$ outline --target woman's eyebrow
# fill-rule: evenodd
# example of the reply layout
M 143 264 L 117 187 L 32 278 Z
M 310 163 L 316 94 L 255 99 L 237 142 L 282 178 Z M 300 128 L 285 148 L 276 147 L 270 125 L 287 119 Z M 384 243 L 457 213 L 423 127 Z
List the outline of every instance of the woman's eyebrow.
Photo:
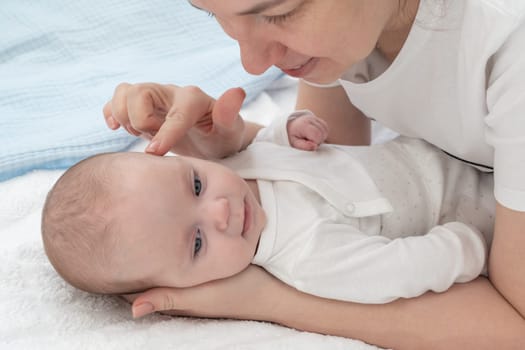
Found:
M 249 9 L 236 13 L 236 15 L 243 16 L 249 15 L 258 14 L 269 9 L 276 7 L 287 1 L 288 0 L 268 0 L 255 5 L 255 6 Z M 205 10 L 193 4 L 191 0 L 188 0 L 189 4 L 195 8 L 200 10 L 205 11 Z
M 268 0 L 257 4 L 248 10 L 242 11 L 237 13 L 237 15 L 241 16 L 257 14 L 278 6 L 287 1 L 288 0 Z

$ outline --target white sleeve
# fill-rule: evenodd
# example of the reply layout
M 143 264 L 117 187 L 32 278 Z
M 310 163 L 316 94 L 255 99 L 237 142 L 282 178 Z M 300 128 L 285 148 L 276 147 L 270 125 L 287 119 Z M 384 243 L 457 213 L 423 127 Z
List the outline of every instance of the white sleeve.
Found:
M 292 113 L 287 116 L 278 117 L 273 120 L 268 126 L 259 130 L 255 137 L 254 142 L 271 142 L 282 146 L 286 146 L 291 147 L 289 140 L 287 129 L 287 125 L 289 120 L 297 118 L 302 116 L 306 114 L 313 114 L 313 112 L 306 110 L 299 110 Z
M 290 280 L 294 287 L 307 293 L 327 298 L 364 303 L 386 303 L 401 297 L 406 298 L 416 297 L 428 291 L 443 292 L 456 282 L 466 282 L 475 278 L 484 270 L 487 252 L 486 244 L 482 234 L 476 229 L 459 222 L 452 222 L 431 229 L 426 235 L 405 237 L 392 240 L 383 236 L 371 236 L 352 229 L 349 233 L 348 226 L 333 225 L 315 235 L 301 254 L 291 273 Z
M 487 105 L 489 113 L 485 120 L 487 142 L 494 147 L 494 167 L 495 197 L 502 205 L 517 211 L 525 211 L 525 53 L 525 19 L 521 19 L 521 24 L 494 56 L 489 74 L 487 92 Z

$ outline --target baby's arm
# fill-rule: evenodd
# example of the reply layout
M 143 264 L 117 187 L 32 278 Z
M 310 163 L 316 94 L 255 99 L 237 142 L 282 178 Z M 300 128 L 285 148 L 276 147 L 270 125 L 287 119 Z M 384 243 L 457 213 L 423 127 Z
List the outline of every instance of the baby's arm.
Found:
M 295 148 L 307 151 L 314 151 L 325 141 L 328 135 L 328 127 L 326 122 L 314 115 L 311 111 L 305 110 L 299 110 L 285 117 L 278 117 L 268 126 L 260 130 L 256 136 L 255 141 L 262 141 L 275 143 L 284 146 L 291 146 Z
M 431 229 L 426 235 L 405 237 L 392 240 L 383 236 L 365 234 L 358 231 L 349 231 L 347 226 L 342 225 L 338 228 L 331 227 L 327 231 L 317 235 L 309 242 L 294 269 L 290 273 L 290 283 L 301 291 L 328 298 L 365 303 L 386 303 L 399 298 L 409 298 L 419 296 L 427 291 L 442 292 L 451 287 L 454 282 L 467 282 L 477 277 L 485 268 L 487 249 L 483 235 L 476 229 L 459 222 L 451 222 Z

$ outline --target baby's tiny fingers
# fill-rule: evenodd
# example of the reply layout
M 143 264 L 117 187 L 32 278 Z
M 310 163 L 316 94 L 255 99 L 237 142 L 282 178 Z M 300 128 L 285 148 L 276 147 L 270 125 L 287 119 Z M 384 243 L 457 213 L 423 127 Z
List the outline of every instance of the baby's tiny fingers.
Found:
M 309 124 L 305 129 L 305 135 L 304 139 L 306 139 L 311 141 L 317 144 L 321 144 L 325 139 L 326 138 L 326 134 L 324 130 L 319 126 L 315 124 Z
M 294 148 L 299 149 L 305 151 L 314 151 L 318 148 L 318 144 L 308 139 L 294 138 L 291 143 Z

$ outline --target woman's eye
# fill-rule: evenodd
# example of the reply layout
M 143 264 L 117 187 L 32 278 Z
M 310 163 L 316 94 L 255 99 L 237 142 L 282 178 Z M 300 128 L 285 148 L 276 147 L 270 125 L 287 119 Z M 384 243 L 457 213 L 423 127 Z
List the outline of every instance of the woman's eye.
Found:
M 266 22 L 270 24 L 280 25 L 296 16 L 301 10 L 302 12 L 302 6 L 298 6 L 290 11 L 289 12 L 278 15 L 262 15 L 262 19 Z
M 194 256 L 198 255 L 199 252 L 202 246 L 202 240 L 201 233 L 199 229 L 197 229 L 197 232 L 194 243 Z
M 289 14 L 283 14 L 285 15 L 268 16 L 264 16 L 263 18 L 267 23 L 274 24 L 280 24 L 284 22 L 289 19 L 291 15 Z
M 196 173 L 194 176 L 194 192 L 196 196 L 199 196 L 201 192 L 202 188 L 202 183 L 199 176 Z

